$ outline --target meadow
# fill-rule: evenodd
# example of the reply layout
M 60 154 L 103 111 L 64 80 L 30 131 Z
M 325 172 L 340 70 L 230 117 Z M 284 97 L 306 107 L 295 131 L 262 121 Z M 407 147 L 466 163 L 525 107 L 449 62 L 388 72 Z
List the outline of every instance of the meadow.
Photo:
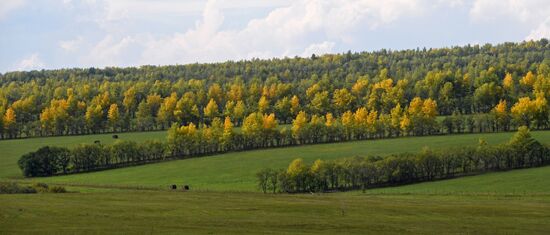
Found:
M 411 137 L 301 146 L 238 152 L 95 172 L 43 178 L 23 179 L 16 164 L 19 155 L 44 145 L 71 146 L 83 142 L 99 140 L 103 143 L 112 143 L 111 134 L 84 136 L 40 138 L 0 141 L 2 151 L 0 181 L 15 180 L 21 183 L 40 182 L 64 185 L 73 193 L 54 194 L 0 195 L 0 233 L 159 233 L 226 234 L 258 233 L 267 234 L 314 234 L 410 233 L 414 234 L 439 233 L 453 234 L 473 233 L 480 234 L 513 233 L 545 234 L 550 228 L 550 183 L 547 179 L 550 174 L 550 167 L 524 169 L 394 187 L 339 193 L 315 194 L 261 194 L 256 187 L 254 173 L 266 166 L 283 168 L 294 158 L 301 157 L 309 163 L 317 159 L 332 159 L 351 156 L 382 155 L 393 153 L 419 151 L 422 147 L 443 148 L 475 145 L 481 137 L 493 145 L 506 142 L 514 133 L 488 133 L 441 136 Z M 120 139 L 144 140 L 165 138 L 165 132 L 119 133 Z M 192 185 L 191 192 L 169 191 L 166 186 L 173 183 Z M 550 131 L 534 131 L 532 136 L 544 143 L 550 143 Z
M 256 193 L 206 192 L 190 192 L 120 191 L 113 192 L 19 195 L 0 195 L 0 233 L 88 233 L 92 234 L 119 233 L 132 233 L 239 234 L 247 233 L 260 234 L 333 234 L 402 233 L 422 234 L 431 233 L 454 234 L 499 234 L 503 233 L 544 234 L 550 230 L 550 196 L 529 197 L 488 196 L 432 195 L 379 195 L 357 194 L 291 195 L 275 195 Z
M 493 133 L 399 138 L 301 146 L 267 149 L 228 153 L 211 156 L 171 161 L 103 171 L 42 178 L 31 178 L 30 181 L 35 181 L 71 185 L 78 185 L 100 187 L 138 187 L 165 188 L 172 184 L 186 184 L 197 190 L 238 191 L 257 191 L 255 173 L 265 167 L 284 168 L 294 159 L 299 157 L 308 162 L 312 162 L 317 159 L 331 159 L 355 156 L 382 155 L 404 152 L 416 152 L 427 146 L 435 149 L 477 144 L 481 137 L 491 144 L 505 143 L 514 133 L 509 133 Z M 2 157 L 4 162 L 0 169 L 4 173 L 0 174 L 0 178 L 22 178 L 16 163 L 20 154 L 42 145 L 52 144 L 69 146 L 82 142 L 92 142 L 97 139 L 106 143 L 114 141 L 110 135 L 95 135 L 92 136 L 36 138 L 25 140 L 11 140 L 4 142 L 0 141 L 0 149 L 12 147 L 12 153 Z M 163 139 L 165 134 L 157 132 L 148 133 L 127 133 L 119 135 L 121 139 L 131 139 L 137 141 L 149 139 Z M 550 143 L 550 131 L 535 131 L 531 134 L 542 143 Z

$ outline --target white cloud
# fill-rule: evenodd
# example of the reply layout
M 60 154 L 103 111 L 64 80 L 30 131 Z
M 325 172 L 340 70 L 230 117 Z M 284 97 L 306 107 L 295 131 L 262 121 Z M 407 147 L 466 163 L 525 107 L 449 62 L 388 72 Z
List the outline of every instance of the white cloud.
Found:
M 324 41 L 325 42 L 315 44 L 311 44 L 311 45 L 307 47 L 301 55 L 303 57 L 308 57 L 312 55 L 312 54 L 321 55 L 331 53 L 335 45 L 335 43 L 334 42 Z
M 523 24 L 527 27 L 531 28 L 531 33 L 524 39 L 539 39 L 542 37 L 550 37 L 550 1 L 546 0 L 475 0 L 471 9 L 470 10 L 470 15 L 474 21 L 482 22 L 491 21 L 501 21 L 502 19 L 513 20 L 517 21 Z
M 393 0 L 381 2 L 374 0 L 351 1 L 341 0 L 334 1 L 305 0 L 293 2 L 290 6 L 276 8 L 263 18 L 255 19 L 248 22 L 244 28 L 233 30 L 223 30 L 222 26 L 225 20 L 222 12 L 223 2 L 209 0 L 203 10 L 202 19 L 196 23 L 195 27 L 183 33 L 175 33 L 171 36 L 157 37 L 150 35 L 143 37 L 133 37 L 145 47 L 140 63 L 162 64 L 167 63 L 181 63 L 217 61 L 232 59 L 266 58 L 278 56 L 290 56 L 317 53 L 327 53 L 332 51 L 338 41 L 349 42 L 355 39 L 354 35 L 360 30 L 371 30 L 394 22 L 403 17 L 413 16 L 422 12 L 421 2 L 416 0 Z M 311 44 L 313 40 L 323 42 L 318 44 Z
M 1 1 L 0 2 L 0 20 L 6 16 L 12 11 L 17 9 L 21 7 L 26 4 L 25 0 L 3 0 Z
M 80 47 L 84 40 L 82 36 L 78 36 L 76 39 L 70 40 L 59 41 L 59 45 L 64 51 L 74 52 L 81 48 Z
M 470 10 L 470 14 L 474 20 L 488 21 L 499 20 L 503 18 L 514 19 L 524 22 L 540 21 L 546 18 L 550 13 L 550 1 L 544 0 L 475 0 L 471 9 Z
M 16 68 L 18 70 L 32 70 L 41 69 L 45 67 L 45 65 L 41 59 L 39 58 L 39 54 L 37 53 L 35 53 L 17 63 Z
M 321 54 L 335 52 L 340 48 L 347 50 L 346 46 L 358 42 L 358 36 L 395 24 L 399 21 L 413 19 L 437 8 L 450 7 L 460 7 L 464 5 L 463 0 L 439 0 L 434 2 L 426 0 L 388 0 L 384 1 L 372 0 L 300 0 L 294 1 L 282 0 L 273 2 L 246 0 L 238 0 L 238 5 L 233 1 L 221 1 L 211 0 L 206 2 L 197 0 L 185 1 L 162 0 L 158 1 L 96 1 L 88 0 L 88 4 L 94 9 L 102 9 L 100 13 L 96 12 L 92 15 L 103 32 L 100 40 L 96 42 L 81 38 L 59 42 L 60 47 L 67 51 L 78 51 L 81 55 L 78 63 L 83 66 L 125 66 L 147 64 L 166 64 L 204 62 L 212 62 L 256 58 L 265 58 L 301 55 L 309 57 L 312 53 Z M 134 20 L 166 14 L 181 14 L 198 10 L 202 10 L 202 17 L 196 22 L 194 27 L 170 34 L 154 34 L 146 31 L 130 33 L 124 31 L 124 25 L 121 21 L 135 22 Z M 251 7 L 265 7 L 276 6 L 265 16 L 248 21 L 243 27 L 223 28 L 229 19 L 224 16 L 224 11 L 237 7 L 247 10 Z M 68 0 L 67 4 L 77 4 Z
M 95 66 L 126 66 L 130 65 L 131 58 L 129 55 L 133 52 L 131 51 L 139 48 L 134 47 L 139 44 L 134 37 L 128 36 L 118 40 L 112 35 L 107 35 L 97 44 L 92 48 L 91 47 L 90 53 L 82 58 L 83 62 Z
M 535 40 L 543 38 L 550 38 L 550 15 L 545 21 L 540 24 L 539 25 L 536 29 L 532 30 L 528 36 L 525 38 L 528 40 Z

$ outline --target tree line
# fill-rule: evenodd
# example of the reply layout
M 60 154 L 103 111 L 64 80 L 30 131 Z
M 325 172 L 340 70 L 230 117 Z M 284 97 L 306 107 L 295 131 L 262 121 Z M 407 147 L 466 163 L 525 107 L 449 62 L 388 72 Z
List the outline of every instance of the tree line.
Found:
M 213 119 L 230 117 L 234 126 L 241 126 L 245 118 L 253 113 L 274 113 L 279 124 L 288 124 L 301 112 L 318 116 L 330 115 L 341 117 L 362 108 L 368 109 L 369 115 L 384 117 L 390 114 L 398 106 L 404 109 L 417 99 L 434 101 L 439 115 L 453 115 L 490 114 L 486 120 L 464 120 L 484 122 L 503 130 L 523 125 L 548 128 L 548 100 L 550 96 L 550 56 L 547 52 L 550 47 L 547 39 L 536 41 L 491 45 L 393 51 L 383 50 L 372 52 L 334 54 L 330 55 L 263 60 L 231 61 L 222 63 L 169 66 L 144 66 L 137 68 L 69 69 L 0 73 L 0 139 L 40 136 L 85 134 L 130 131 L 165 130 L 175 123 L 183 125 L 204 123 L 210 125 Z M 460 121 L 449 120 L 435 130 L 459 132 L 474 125 L 462 128 Z
M 24 176 L 29 177 L 36 177 L 92 171 L 125 166 L 136 164 L 163 160 L 166 156 L 165 143 L 158 141 L 147 141 L 143 143 L 138 143 L 131 141 L 118 141 L 112 145 L 92 144 L 81 144 L 71 149 L 64 147 L 44 146 L 36 151 L 25 154 L 20 157 L 18 164 Z
M 117 141 L 114 145 L 83 144 L 72 149 L 46 146 L 36 151 L 23 155 L 19 161 L 19 165 L 25 176 L 44 176 L 100 170 L 172 159 L 180 159 L 227 152 L 263 148 L 371 139 L 403 136 L 440 134 L 444 125 L 448 132 L 487 132 L 500 130 L 494 113 L 475 116 L 455 114 L 440 121 L 437 120 L 437 105 L 434 100 L 415 98 L 403 109 L 399 104 L 390 110 L 390 114 L 378 114 L 376 110 L 370 111 L 363 107 L 353 111 L 346 111 L 338 118 L 329 113 L 325 115 L 309 115 L 301 110 L 292 121 L 292 125 L 286 125 L 281 128 L 274 113 L 269 114 L 257 112 L 249 114 L 243 120 L 240 128 L 235 128 L 232 119 L 226 116 L 224 120 L 214 117 L 209 124 L 196 125 L 192 123 L 185 125 L 174 124 L 168 129 L 166 142 L 148 141 L 141 144 L 131 141 Z M 510 130 L 508 125 L 504 130 Z M 445 123 L 450 119 L 451 124 Z
M 286 169 L 277 169 L 265 168 L 256 174 L 259 189 L 265 193 L 270 192 L 275 193 L 279 192 L 290 193 L 339 191 L 363 189 L 415 183 L 497 171 L 544 166 L 550 164 L 550 148 L 532 138 L 527 127 L 521 127 L 508 143 L 491 147 L 482 139 L 477 147 L 464 147 L 451 149 L 435 150 L 424 148 L 420 153 L 409 153 L 393 154 L 383 157 L 378 156 L 370 157 L 356 157 L 325 161 L 317 160 L 309 165 L 299 158 L 292 161 Z

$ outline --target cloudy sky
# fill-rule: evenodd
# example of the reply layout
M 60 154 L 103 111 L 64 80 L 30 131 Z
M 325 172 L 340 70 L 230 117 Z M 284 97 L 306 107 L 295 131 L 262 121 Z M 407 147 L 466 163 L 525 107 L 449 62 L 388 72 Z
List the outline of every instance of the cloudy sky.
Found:
M 260 58 L 309 56 L 313 53 L 317 54 L 386 49 L 422 48 L 518 41 L 550 37 L 550 0 L 307 0 L 208 0 L 111 0 L 0 0 L 0 72 L 19 70 L 46 69 L 74 67 L 135 66 L 147 64 L 158 65 Z

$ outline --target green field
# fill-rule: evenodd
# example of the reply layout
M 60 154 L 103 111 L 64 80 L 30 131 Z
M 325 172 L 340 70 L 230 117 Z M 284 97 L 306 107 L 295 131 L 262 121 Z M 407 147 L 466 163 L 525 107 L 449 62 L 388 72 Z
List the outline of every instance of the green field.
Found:
M 112 142 L 111 135 L 40 138 L 21 140 L 0 141 L 1 156 L 0 181 L 15 179 L 23 183 L 35 181 L 66 185 L 69 190 L 79 193 L 55 194 L 0 195 L 0 233 L 177 233 L 200 234 L 236 234 L 249 233 L 280 234 L 287 233 L 298 234 L 387 233 L 490 234 L 501 233 L 544 234 L 550 231 L 550 166 L 546 167 L 499 172 L 461 178 L 394 187 L 341 193 L 315 194 L 262 194 L 257 192 L 254 175 L 257 170 L 266 167 L 285 167 L 294 158 L 301 157 L 310 162 L 318 158 L 324 159 L 415 151 L 425 146 L 440 148 L 477 144 L 479 138 L 484 138 L 491 144 L 504 143 L 514 133 L 497 133 L 403 138 L 302 146 L 229 153 L 213 156 L 174 161 L 96 172 L 44 178 L 22 179 L 15 163 L 21 154 L 44 145 L 56 145 L 69 146 L 98 139 L 105 143 Z M 119 134 L 121 138 L 139 141 L 164 138 L 165 132 Z M 191 185 L 191 192 L 168 192 L 166 186 L 173 183 Z M 535 138 L 544 143 L 550 143 L 550 131 L 531 132 Z M 134 190 L 140 186 L 148 190 Z
M 301 234 L 347 234 L 384 233 L 493 234 L 505 233 L 534 234 L 544 234 L 550 231 L 550 197 L 464 196 L 389 196 L 336 194 L 318 195 L 265 195 L 257 193 L 221 193 L 217 192 L 181 193 L 137 191 L 53 195 L 49 194 L 27 195 L 0 195 L 0 233 L 92 233 L 96 234 L 113 233 L 132 233 L 241 234 L 245 233 L 278 234 L 284 233 Z
M 164 162 L 160 163 L 96 172 L 44 178 L 32 179 L 51 183 L 55 183 L 103 186 L 131 186 L 166 187 L 171 184 L 187 184 L 196 189 L 207 190 L 256 191 L 255 182 L 255 173 L 263 167 L 286 167 L 295 158 L 301 157 L 308 162 L 312 162 L 316 159 L 330 159 L 354 156 L 381 155 L 392 153 L 409 152 L 415 152 L 426 146 L 437 148 L 442 148 L 467 145 L 476 145 L 480 137 L 484 138 L 491 144 L 503 143 L 511 137 L 514 133 L 494 133 L 492 134 L 477 134 L 442 136 L 416 137 L 376 140 L 314 145 L 236 152 L 206 157 Z M 533 136 L 541 141 L 550 143 L 550 131 L 545 132 L 533 132 Z M 14 177 L 19 175 L 9 175 Z

